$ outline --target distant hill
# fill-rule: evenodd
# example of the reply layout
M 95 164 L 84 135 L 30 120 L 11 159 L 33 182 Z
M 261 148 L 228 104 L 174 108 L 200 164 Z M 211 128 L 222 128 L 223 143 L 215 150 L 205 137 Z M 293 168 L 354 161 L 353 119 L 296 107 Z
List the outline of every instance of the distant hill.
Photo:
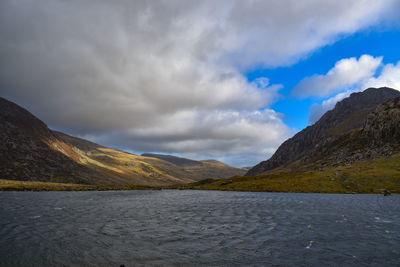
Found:
M 27 181 L 57 182 L 100 185 L 122 185 L 127 184 L 150 185 L 167 185 L 193 182 L 208 178 L 218 179 L 244 174 L 245 170 L 233 167 L 220 163 L 201 162 L 180 158 L 174 161 L 167 157 L 165 159 L 152 156 L 140 156 L 114 149 L 105 147 L 83 139 L 74 137 L 60 132 L 50 130 L 44 123 L 25 109 L 5 99 L 0 97 L 0 178 Z M 195 164 L 182 164 L 182 162 Z
M 395 135 L 399 126 L 396 124 L 395 119 L 391 114 L 397 114 L 396 100 L 393 99 L 400 96 L 400 92 L 396 90 L 384 87 L 386 88 L 370 88 L 362 92 L 352 94 L 348 97 L 337 103 L 334 109 L 327 112 L 313 125 L 306 128 L 298 133 L 293 137 L 284 142 L 270 159 L 262 162 L 250 169 L 246 175 L 256 175 L 266 173 L 273 171 L 289 171 L 297 168 L 312 169 L 330 166 L 340 166 L 352 163 L 358 160 L 386 156 L 395 152 L 387 146 L 394 146 L 393 142 L 398 144 L 400 141 Z M 372 118 L 375 118 L 375 129 L 372 135 L 371 128 Z M 386 148 L 376 148 L 377 144 Z M 386 109 L 391 111 L 389 113 L 382 111 Z M 391 126 L 385 126 L 384 122 Z M 386 128 L 391 129 L 388 132 Z M 369 131 L 369 135 L 365 134 Z M 386 139 L 382 137 L 386 135 Z
M 246 170 L 241 168 L 232 167 L 221 162 L 216 160 L 205 160 L 197 161 L 189 159 L 174 156 L 170 155 L 154 154 L 150 153 L 145 153 L 141 155 L 147 158 L 145 161 L 151 164 L 153 163 L 148 158 L 153 158 L 163 160 L 180 167 L 186 177 L 191 177 L 192 179 L 197 181 L 202 180 L 206 177 L 214 179 L 218 179 L 230 177 L 237 175 L 244 175 L 246 172 Z
M 200 166 L 203 164 L 199 161 L 197 161 L 180 157 L 175 157 L 177 156 L 158 154 L 148 153 L 144 153 L 140 156 L 156 158 L 161 159 L 174 164 L 178 166 Z

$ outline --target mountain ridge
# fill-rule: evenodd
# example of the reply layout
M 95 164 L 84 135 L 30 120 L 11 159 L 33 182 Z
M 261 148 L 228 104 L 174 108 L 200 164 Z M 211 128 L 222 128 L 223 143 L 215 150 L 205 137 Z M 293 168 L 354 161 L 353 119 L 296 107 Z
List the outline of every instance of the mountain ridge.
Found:
M 315 154 L 315 150 L 324 146 L 324 139 L 329 141 L 336 140 L 341 136 L 363 126 L 369 114 L 375 109 L 377 105 L 394 98 L 400 96 L 400 92 L 394 89 L 386 87 L 380 88 L 369 88 L 362 92 L 354 93 L 336 104 L 334 109 L 327 112 L 314 124 L 304 129 L 291 138 L 282 143 L 281 145 L 270 159 L 261 162 L 249 170 L 245 175 L 256 175 L 270 171 L 279 168 L 283 168 L 299 160 L 298 166 L 308 163 L 311 159 L 310 155 Z
M 387 195 L 391 193 L 400 193 L 400 96 L 385 101 L 373 107 L 354 111 L 349 113 L 330 128 L 326 130 L 325 138 L 321 139 L 317 144 L 299 157 L 288 163 L 254 175 L 240 176 L 219 180 L 211 180 L 183 185 L 175 186 L 180 189 L 245 191 L 268 192 L 328 193 L 378 193 Z M 351 125 L 342 125 L 350 122 Z
M 167 185 L 192 182 L 208 178 L 219 179 L 244 174 L 245 170 L 226 165 L 206 163 L 194 169 L 180 166 L 158 158 L 140 156 L 119 150 L 105 147 L 81 138 L 74 137 L 67 134 L 49 129 L 46 124 L 25 109 L 12 102 L 0 97 L 0 178 L 27 181 L 58 182 L 70 183 L 104 185 L 118 185 L 133 184 L 149 186 Z

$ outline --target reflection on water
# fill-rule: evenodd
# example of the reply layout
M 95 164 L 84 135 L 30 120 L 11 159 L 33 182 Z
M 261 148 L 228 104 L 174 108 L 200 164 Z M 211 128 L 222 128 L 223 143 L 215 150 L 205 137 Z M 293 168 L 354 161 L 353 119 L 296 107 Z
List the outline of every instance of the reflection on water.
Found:
M 335 264 L 339 265 L 400 266 L 400 196 L 362 195 L 304 194 L 163 190 L 155 191 L 62 192 L 0 192 L 0 266 L 97 265 L 117 266 L 158 265 L 203 265 L 207 266 L 258 265 L 322 266 Z

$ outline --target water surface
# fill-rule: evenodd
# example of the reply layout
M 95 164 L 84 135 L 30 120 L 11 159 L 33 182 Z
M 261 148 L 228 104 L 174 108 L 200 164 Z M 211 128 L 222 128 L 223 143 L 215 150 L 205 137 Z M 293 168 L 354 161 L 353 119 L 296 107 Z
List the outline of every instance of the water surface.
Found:
M 45 266 L 54 265 L 79 266 L 83 265 L 118 266 L 178 265 L 191 266 L 195 265 L 208 266 L 267 266 L 271 265 L 288 266 L 400 266 L 400 196 L 363 195 L 306 194 L 161 190 L 157 191 L 56 192 L 0 192 L 0 266 Z

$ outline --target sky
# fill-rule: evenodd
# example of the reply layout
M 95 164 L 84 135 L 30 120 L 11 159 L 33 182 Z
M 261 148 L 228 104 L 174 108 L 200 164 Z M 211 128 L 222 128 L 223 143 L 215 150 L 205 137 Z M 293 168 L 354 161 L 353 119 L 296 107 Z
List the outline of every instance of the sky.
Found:
M 321 115 L 350 94 L 371 87 L 387 86 L 400 90 L 400 16 L 400 0 L 302 0 L 264 1 L 250 0 L 190 1 L 66 0 L 2 0 L 0 4 L 0 95 L 26 108 L 52 128 L 102 144 L 139 154 L 144 152 L 165 153 L 196 159 L 217 159 L 235 166 L 251 166 L 269 158 L 284 140 L 317 121 Z

